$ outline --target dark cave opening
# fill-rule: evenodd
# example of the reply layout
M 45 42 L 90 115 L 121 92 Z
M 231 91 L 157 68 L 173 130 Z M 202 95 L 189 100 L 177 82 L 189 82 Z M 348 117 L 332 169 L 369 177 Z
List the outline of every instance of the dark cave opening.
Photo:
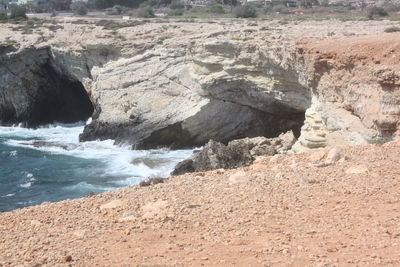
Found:
M 36 127 L 40 125 L 56 122 L 65 123 L 72 123 L 86 120 L 92 116 L 94 108 L 90 98 L 87 92 L 81 82 L 72 79 L 55 71 L 51 64 L 48 63 L 41 67 L 41 72 L 38 74 L 42 77 L 39 81 L 36 93 L 33 97 L 32 105 L 26 123 L 28 127 Z
M 247 106 L 220 100 L 213 100 L 205 106 L 194 116 L 189 118 L 184 121 L 173 124 L 151 133 L 151 135 L 139 143 L 134 145 L 139 149 L 147 149 L 157 147 L 168 147 L 172 149 L 190 148 L 203 146 L 210 140 L 216 141 L 225 144 L 233 140 L 249 137 L 250 138 L 261 136 L 269 138 L 277 137 L 281 134 L 291 130 L 296 138 L 300 137 L 300 132 L 305 120 L 305 112 L 291 108 L 281 104 L 276 104 L 275 109 L 280 111 L 280 113 L 270 113 L 251 108 Z

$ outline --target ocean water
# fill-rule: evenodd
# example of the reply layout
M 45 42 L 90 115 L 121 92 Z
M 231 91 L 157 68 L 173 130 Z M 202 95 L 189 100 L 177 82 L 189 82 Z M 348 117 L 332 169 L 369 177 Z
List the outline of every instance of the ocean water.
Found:
M 46 201 L 57 201 L 85 196 L 90 192 L 99 193 L 105 191 L 136 184 L 150 176 L 158 176 L 167 177 L 177 163 L 191 156 L 193 150 L 177 150 L 171 151 L 166 149 L 154 150 L 131 150 L 128 146 L 115 146 L 113 140 L 98 141 L 79 143 L 78 138 L 84 127 L 85 122 L 73 124 L 54 124 L 35 129 L 28 129 L 20 127 L 0 127 L 0 211 L 7 211 L 27 206 L 39 204 Z

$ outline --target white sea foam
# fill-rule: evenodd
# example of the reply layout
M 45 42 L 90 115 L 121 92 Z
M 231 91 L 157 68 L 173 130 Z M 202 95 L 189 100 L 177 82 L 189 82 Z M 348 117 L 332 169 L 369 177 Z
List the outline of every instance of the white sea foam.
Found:
M 166 149 L 152 150 L 131 150 L 130 146 L 115 145 L 113 140 L 79 142 L 79 134 L 84 130 L 85 122 L 79 122 L 81 123 L 67 124 L 56 123 L 35 129 L 28 129 L 20 126 L 8 127 L 0 127 L 0 136 L 9 136 L 6 144 L 12 146 L 33 149 L 53 154 L 67 155 L 79 158 L 99 160 L 104 163 L 104 170 L 100 176 L 105 177 L 120 177 L 120 180 L 109 182 L 113 185 L 103 187 L 82 182 L 76 185 L 76 190 L 83 188 L 97 190 L 107 190 L 129 185 L 136 184 L 147 177 L 154 176 L 167 177 L 177 163 L 186 158 L 190 157 L 192 150 L 179 150 L 171 151 Z M 159 162 L 152 168 L 140 162 L 140 159 L 149 158 Z M 29 188 L 34 180 L 28 180 L 19 185 L 20 187 Z M 33 174 L 27 172 L 26 177 L 34 179 Z M 139 159 L 138 163 L 133 164 L 132 162 Z M 36 142 L 44 142 L 44 144 L 39 144 Z
M 81 182 L 75 185 L 69 186 L 66 188 L 67 190 L 76 191 L 85 191 L 83 192 L 92 191 L 98 192 L 101 191 L 107 191 L 112 190 L 118 188 L 117 186 L 109 186 L 90 184 L 85 182 Z
M 27 183 L 20 184 L 19 186 L 23 188 L 27 188 L 31 187 L 32 183 L 31 182 L 27 182 Z
M 7 197 L 11 197 L 15 195 L 15 193 L 12 193 L 8 194 L 1 196 L 3 198 Z

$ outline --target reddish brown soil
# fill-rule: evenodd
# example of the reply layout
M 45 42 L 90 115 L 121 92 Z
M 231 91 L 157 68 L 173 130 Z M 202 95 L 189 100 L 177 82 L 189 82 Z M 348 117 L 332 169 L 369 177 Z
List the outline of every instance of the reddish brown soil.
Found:
M 300 42 L 297 44 L 300 46 L 305 46 L 308 54 L 316 58 L 334 59 L 338 61 L 356 64 L 364 64 L 381 65 L 379 64 L 390 66 L 393 71 L 400 71 L 400 33 L 386 33 L 384 34 L 348 37 L 332 38 L 321 40 L 316 40 Z
M 326 152 L 321 151 L 302 154 L 263 158 L 250 167 L 239 170 L 221 170 L 173 177 L 165 183 L 146 187 L 135 186 L 82 199 L 51 203 L 0 214 L 0 266 L 64 266 L 187 266 L 191 265 L 220 266 L 400 266 L 400 142 L 383 145 L 368 145 L 344 148 L 332 164 L 325 164 Z

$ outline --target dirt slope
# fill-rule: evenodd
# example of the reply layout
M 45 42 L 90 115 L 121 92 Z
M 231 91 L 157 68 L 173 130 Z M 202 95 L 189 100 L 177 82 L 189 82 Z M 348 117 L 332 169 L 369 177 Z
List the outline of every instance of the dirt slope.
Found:
M 165 183 L 149 187 L 131 187 L 87 198 L 37 206 L 0 214 L 0 266 L 64 266 L 187 266 L 191 265 L 248 266 L 292 265 L 297 266 L 395 266 L 400 264 L 400 209 L 399 202 L 400 182 L 400 142 L 383 145 L 367 145 L 342 149 L 340 153 L 334 150 L 259 159 L 254 165 L 242 170 L 221 170 L 174 177 Z
M 395 71 L 400 71 L 400 33 L 391 33 L 389 34 L 381 34 L 375 35 L 333 38 L 317 41 L 310 41 L 298 42 L 305 44 L 308 54 L 315 57 L 330 59 L 335 59 L 339 63 L 345 63 L 360 64 L 364 65 L 368 64 L 377 67 L 383 65 L 390 68 Z

